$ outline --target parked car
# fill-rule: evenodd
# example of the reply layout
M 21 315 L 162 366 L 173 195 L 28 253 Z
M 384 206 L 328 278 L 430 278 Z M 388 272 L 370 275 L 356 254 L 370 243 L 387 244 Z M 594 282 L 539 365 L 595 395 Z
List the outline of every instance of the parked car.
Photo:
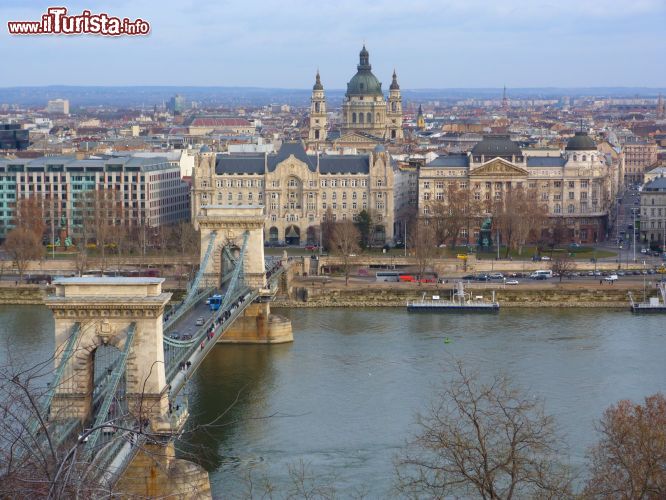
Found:
M 504 275 L 501 273 L 490 273 L 489 275 L 489 279 L 494 280 L 500 280 L 504 279 Z
M 311 245 L 306 245 L 305 248 L 308 251 L 315 251 L 319 249 L 318 245 L 314 245 L 310 244 Z

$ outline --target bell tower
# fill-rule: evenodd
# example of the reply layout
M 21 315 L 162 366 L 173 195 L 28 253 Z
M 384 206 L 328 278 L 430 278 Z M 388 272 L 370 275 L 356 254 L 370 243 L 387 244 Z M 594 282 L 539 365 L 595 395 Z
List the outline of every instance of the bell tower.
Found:
M 323 85 L 321 83 L 319 71 L 317 71 L 316 78 L 312 93 L 309 123 L 309 143 L 314 145 L 318 150 L 318 144 L 326 141 L 327 135 L 327 124 L 326 105 Z
M 387 106 L 387 139 L 399 141 L 403 139 L 403 134 L 402 127 L 403 121 L 402 108 L 402 104 L 400 88 L 397 81 L 397 76 L 395 70 L 393 71 L 392 82 L 389 88 L 389 96 Z

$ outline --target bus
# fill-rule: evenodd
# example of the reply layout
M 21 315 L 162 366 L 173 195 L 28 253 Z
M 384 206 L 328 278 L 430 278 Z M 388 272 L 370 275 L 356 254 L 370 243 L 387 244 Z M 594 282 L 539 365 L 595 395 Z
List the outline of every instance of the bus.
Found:
M 220 307 L 222 302 L 222 295 L 217 294 L 212 296 L 208 299 L 208 304 L 211 311 L 215 311 L 219 310 Z
M 398 272 L 390 271 L 391 272 L 383 271 L 376 271 L 376 282 L 396 282 L 400 281 Z

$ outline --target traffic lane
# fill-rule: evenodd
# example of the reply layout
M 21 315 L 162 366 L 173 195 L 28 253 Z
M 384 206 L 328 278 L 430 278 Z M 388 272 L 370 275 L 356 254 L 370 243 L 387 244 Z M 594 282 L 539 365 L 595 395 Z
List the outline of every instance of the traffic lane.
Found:
M 169 336 L 177 334 L 181 339 L 183 335 L 193 335 L 197 330 L 201 328 L 196 326 L 196 321 L 199 317 L 203 317 L 205 322 L 209 319 L 213 313 L 203 299 L 202 302 L 192 309 L 177 321 L 166 333 Z

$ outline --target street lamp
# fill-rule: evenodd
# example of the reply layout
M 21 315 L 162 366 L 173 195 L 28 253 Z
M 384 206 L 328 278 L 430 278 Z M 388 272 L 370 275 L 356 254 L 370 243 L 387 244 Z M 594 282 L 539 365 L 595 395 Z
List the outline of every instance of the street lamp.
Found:
M 636 211 L 641 209 L 633 208 L 632 207 L 633 223 L 633 261 L 636 262 Z

